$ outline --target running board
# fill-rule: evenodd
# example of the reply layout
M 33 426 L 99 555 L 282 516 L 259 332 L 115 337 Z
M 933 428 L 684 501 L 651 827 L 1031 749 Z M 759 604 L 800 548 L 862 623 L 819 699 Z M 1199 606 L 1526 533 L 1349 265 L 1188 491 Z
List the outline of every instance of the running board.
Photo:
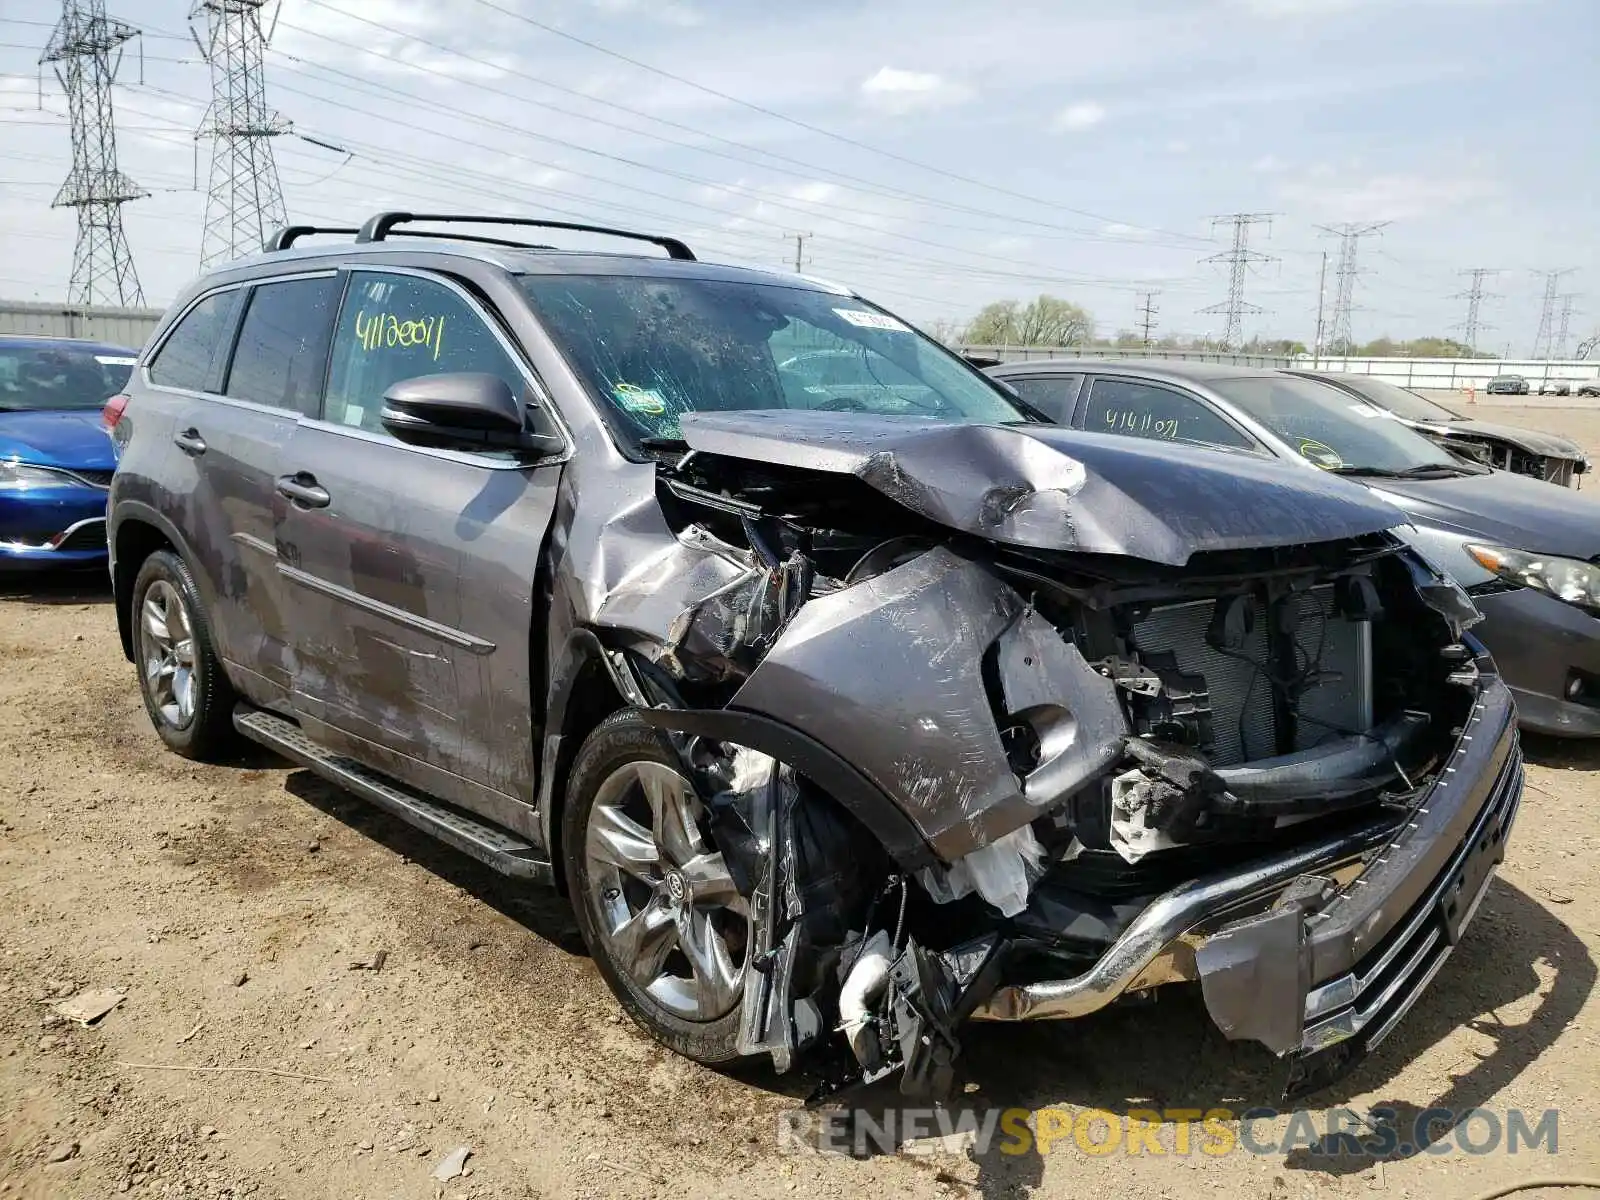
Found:
M 315 743 L 294 723 L 270 713 L 239 704 L 232 719 L 239 733 L 359 796 L 392 815 L 467 854 L 505 875 L 553 885 L 553 869 L 533 844 L 507 830 L 408 790 L 351 758 L 331 752 Z

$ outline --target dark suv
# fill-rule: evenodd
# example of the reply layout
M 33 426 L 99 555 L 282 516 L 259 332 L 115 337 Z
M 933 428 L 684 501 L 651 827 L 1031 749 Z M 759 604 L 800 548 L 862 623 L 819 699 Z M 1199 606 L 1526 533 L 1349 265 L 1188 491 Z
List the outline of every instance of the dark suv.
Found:
M 1312 1082 L 1382 1040 L 1449 954 L 1502 855 L 1522 786 L 1509 696 L 1470 628 L 1473 604 L 1387 530 L 1403 518 L 1365 488 L 1263 458 L 1086 434 L 1047 425 L 968 364 L 853 292 L 800 278 L 701 263 L 678 240 L 553 223 L 380 214 L 347 242 L 295 249 L 306 229 L 197 283 L 166 316 L 107 416 L 120 455 L 108 514 L 119 625 L 156 730 L 180 754 L 211 757 L 241 732 L 508 874 L 565 888 L 600 971 L 628 1011 L 660 1041 L 703 1062 L 769 1053 L 781 1070 L 830 1041 L 866 1080 L 899 1069 L 908 1092 L 947 1090 L 963 1020 L 1077 1017 L 1158 985 L 1196 980 L 1226 1034 L 1261 1041 Z M 641 239 L 667 256 L 559 251 L 470 232 L 491 223 Z

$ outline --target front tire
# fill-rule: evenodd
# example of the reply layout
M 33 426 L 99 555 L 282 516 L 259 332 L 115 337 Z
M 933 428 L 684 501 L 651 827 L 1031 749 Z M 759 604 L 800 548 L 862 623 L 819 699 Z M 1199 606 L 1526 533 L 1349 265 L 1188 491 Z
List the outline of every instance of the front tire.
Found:
M 749 910 L 710 835 L 705 810 L 670 743 L 630 709 L 609 717 L 583 741 L 570 775 L 563 818 L 564 868 L 577 922 L 600 973 L 631 1018 L 665 1046 L 700 1063 L 715 1064 L 738 1058 L 738 1024 L 751 940 Z
M 142 563 L 133 584 L 131 613 L 135 659 L 144 706 L 158 734 L 170 749 L 187 758 L 210 762 L 223 756 L 236 742 L 231 721 L 236 695 L 215 652 L 209 628 L 192 575 L 181 557 L 168 550 L 157 550 Z

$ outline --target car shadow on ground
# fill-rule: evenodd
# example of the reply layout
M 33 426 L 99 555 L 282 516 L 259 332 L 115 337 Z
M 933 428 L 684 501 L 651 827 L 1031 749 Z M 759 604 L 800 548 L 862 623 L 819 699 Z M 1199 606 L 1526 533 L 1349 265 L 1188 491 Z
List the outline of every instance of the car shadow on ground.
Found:
M 1559 770 L 1600 770 L 1600 739 L 1560 738 L 1525 732 L 1522 736 L 1522 747 L 1525 758 L 1536 765 Z
M 1348 1105 L 1354 1096 L 1374 1095 L 1361 1109 L 1392 1108 L 1403 1131 L 1424 1111 L 1444 1107 L 1460 1115 L 1487 1104 L 1557 1039 L 1579 1012 L 1596 983 L 1597 968 L 1581 939 L 1542 903 L 1504 879 L 1497 879 L 1456 953 L 1390 1038 L 1347 1076 L 1292 1106 L 1317 1109 Z M 1082 1020 L 1017 1024 L 969 1023 L 961 1028 L 960 1078 L 967 1084 L 947 1119 L 982 1126 L 987 1112 L 1010 1109 L 1095 1109 L 1122 1117 L 1157 1110 L 1226 1108 L 1237 1114 L 1256 1107 L 1281 1107 L 1286 1066 L 1255 1044 L 1228 1042 L 1212 1024 L 1196 986 L 1168 988 L 1157 1003 L 1116 1007 Z M 568 954 L 588 956 L 566 898 L 554 890 L 509 879 L 304 769 L 287 778 L 288 791 L 394 854 L 410 859 Z M 1011 1196 L 1042 1181 L 1044 1163 L 1035 1146 L 1016 1154 L 1016 1140 L 997 1136 L 967 1152 L 979 1168 L 979 1189 L 985 1197 Z M 1390 1095 L 1384 1087 L 1415 1059 L 1465 1026 L 1481 1036 L 1448 1071 L 1449 1081 L 1437 1095 Z M 804 1070 L 779 1075 L 760 1062 L 718 1069 L 737 1081 L 798 1105 L 818 1087 L 820 1076 Z M 847 1129 L 868 1121 L 877 1129 L 904 1128 L 890 1113 L 923 1102 L 899 1097 L 896 1078 L 849 1096 Z M 1337 1177 L 1370 1168 L 1372 1157 L 1348 1153 L 1335 1139 L 1310 1149 L 1292 1150 L 1283 1165 Z M 874 1137 L 855 1151 L 867 1157 L 897 1148 Z M 1430 1125 L 1433 1141 L 1451 1137 L 1453 1125 L 1443 1119 Z M 1387 1154 L 1389 1162 L 1426 1151 L 1419 1145 Z M 1503 1019 L 1500 1011 L 1516 1006 L 1519 1016 Z
M 1325 1089 L 1287 1104 L 1282 1099 L 1287 1067 L 1254 1043 L 1228 1043 L 1210 1021 L 1197 988 L 1169 988 L 1157 1003 L 1114 1008 L 1081 1020 L 1024 1024 L 969 1024 L 962 1029 L 961 1067 L 969 1088 L 941 1121 L 925 1121 L 923 1133 L 935 1136 L 952 1128 L 980 1128 L 993 1111 L 1061 1109 L 1069 1121 L 1084 1110 L 1099 1110 L 1119 1118 L 1149 1119 L 1150 1111 L 1227 1109 L 1237 1115 L 1256 1107 L 1319 1109 L 1347 1106 L 1353 1097 L 1371 1095 L 1356 1111 L 1393 1109 L 1395 1128 L 1408 1136 L 1420 1113 L 1438 1108 L 1462 1115 L 1486 1105 L 1562 1034 L 1594 989 L 1597 968 L 1579 936 L 1535 898 L 1502 879 L 1493 884 L 1476 921 L 1451 959 L 1389 1039 L 1354 1070 Z M 979 1168 L 979 1189 L 985 1197 L 1013 1196 L 1042 1182 L 1044 1163 L 1036 1145 L 1010 1136 L 1002 1125 L 987 1146 L 971 1145 L 966 1151 Z M 923 1102 L 900 1099 L 892 1084 L 853 1096 L 843 1144 L 866 1156 L 895 1149 L 878 1143 L 876 1130 L 904 1128 L 891 1111 Z M 1448 1070 L 1448 1083 L 1435 1095 L 1394 1095 L 1385 1089 L 1410 1063 L 1464 1026 L 1480 1036 Z M 1338 1177 L 1372 1168 L 1374 1157 L 1351 1152 L 1337 1137 L 1324 1137 L 1313 1146 L 1293 1149 L 1282 1158 L 1284 1167 Z M 1388 1162 L 1422 1153 L 1428 1144 L 1453 1137 L 1454 1122 L 1442 1118 L 1427 1125 L 1431 1141 L 1384 1153 Z M 1078 1155 L 1070 1135 L 1055 1152 Z M 875 1131 L 863 1141 L 853 1137 L 857 1127 Z M 1174 1131 L 1161 1132 L 1162 1144 L 1174 1146 Z M 1091 1134 L 1096 1143 L 1109 1135 L 1103 1125 Z M 1502 1019 L 1500 1011 L 1516 1006 L 1518 1017 Z M 1197 1130 L 1190 1147 L 1203 1145 Z
M 1485 1105 L 1557 1039 L 1579 1012 L 1596 983 L 1596 966 L 1579 936 L 1536 899 L 1502 879 L 1494 882 L 1476 921 L 1447 965 L 1388 1040 L 1349 1075 L 1293 1105 L 1298 1108 L 1346 1106 L 1354 1096 L 1374 1094 L 1362 1109 L 1395 1109 L 1398 1129 L 1409 1130 L 1416 1116 L 1431 1108 L 1449 1109 L 1458 1114 Z M 1229 1043 L 1211 1024 L 1197 991 L 1185 990 L 1153 1008 L 1109 1011 L 1095 1018 L 1040 1027 L 985 1026 L 967 1039 L 963 1055 L 988 1104 L 1037 1108 L 1055 1105 L 1100 1109 L 1124 1117 L 1132 1110 L 1280 1107 L 1284 1066 L 1254 1044 Z M 1487 1053 L 1474 1046 L 1448 1070 L 1449 1081 L 1438 1095 L 1386 1095 L 1384 1086 L 1414 1060 L 1463 1026 L 1490 1040 Z M 1284 1166 L 1338 1177 L 1372 1167 L 1372 1158 L 1345 1152 L 1336 1139 L 1324 1139 L 1313 1148 L 1290 1151 Z M 1037 1155 L 1007 1156 L 993 1150 L 977 1158 L 986 1195 L 1000 1195 L 1038 1178 L 1043 1164 L 1025 1161 Z M 1531 1001 L 1533 1011 L 1523 1020 L 1501 1021 L 1499 1010 Z M 1433 1142 L 1451 1136 L 1452 1123 L 1443 1120 L 1431 1127 Z M 1391 1160 L 1424 1152 L 1425 1145 L 1386 1155 Z
M 9 573 L 0 568 L 0 602 L 21 602 L 46 605 L 109 605 L 113 600 L 111 582 L 105 567 L 91 570 Z
M 395 854 L 409 859 L 438 877 L 466 891 L 506 917 L 569 954 L 588 956 L 566 898 L 555 890 L 507 877 L 307 770 L 297 770 L 287 778 L 285 786 L 290 793 Z

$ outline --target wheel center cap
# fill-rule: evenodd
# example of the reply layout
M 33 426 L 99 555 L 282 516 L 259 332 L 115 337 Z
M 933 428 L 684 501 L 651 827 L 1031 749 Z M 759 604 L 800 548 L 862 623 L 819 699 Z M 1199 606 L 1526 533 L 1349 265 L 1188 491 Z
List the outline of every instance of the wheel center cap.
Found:
M 681 873 L 673 871 L 666 874 L 665 880 L 667 895 L 673 903 L 682 904 L 689 898 L 691 891 L 688 882 Z

